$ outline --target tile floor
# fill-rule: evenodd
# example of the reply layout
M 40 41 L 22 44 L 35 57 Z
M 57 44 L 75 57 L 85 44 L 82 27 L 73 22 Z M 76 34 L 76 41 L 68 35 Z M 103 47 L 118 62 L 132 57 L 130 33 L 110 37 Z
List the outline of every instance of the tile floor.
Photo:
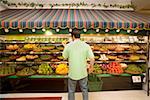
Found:
M 126 91 L 110 91 L 94 92 L 90 92 L 89 95 L 89 100 L 150 100 L 150 96 L 148 96 L 146 95 L 146 91 L 142 90 L 130 90 Z M 14 93 L 10 94 L 0 94 L 1 99 L 2 98 L 7 98 L 5 97 L 9 98 L 18 97 L 22 97 L 26 96 L 27 97 L 38 97 L 36 96 L 42 97 L 57 96 L 61 96 L 64 98 L 61 100 L 67 100 L 67 93 Z M 82 100 L 82 94 L 80 93 L 76 93 L 76 100 Z

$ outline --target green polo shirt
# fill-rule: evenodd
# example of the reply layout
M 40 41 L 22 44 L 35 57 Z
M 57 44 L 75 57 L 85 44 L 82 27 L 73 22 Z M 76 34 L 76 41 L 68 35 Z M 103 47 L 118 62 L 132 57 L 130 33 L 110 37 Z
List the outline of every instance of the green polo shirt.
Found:
M 65 46 L 63 53 L 63 56 L 66 60 L 68 57 L 69 65 L 69 75 L 68 73 L 69 78 L 73 79 L 74 80 L 79 80 L 83 78 L 87 77 L 88 73 L 87 72 L 87 59 L 90 58 L 94 58 L 94 55 L 89 45 L 82 41 L 78 39 L 79 40 L 76 40 L 72 42 L 71 42 Z

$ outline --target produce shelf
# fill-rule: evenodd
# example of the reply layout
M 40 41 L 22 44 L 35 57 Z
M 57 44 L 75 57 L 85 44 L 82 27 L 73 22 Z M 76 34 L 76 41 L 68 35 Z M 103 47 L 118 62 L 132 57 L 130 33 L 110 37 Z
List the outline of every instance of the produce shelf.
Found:
M 98 53 L 105 54 L 113 53 L 114 55 L 114 53 L 118 54 L 123 53 L 133 53 L 133 52 L 127 51 L 120 52 L 112 51 L 104 52 L 98 51 L 94 51 L 94 53 Z M 147 53 L 147 51 L 137 51 L 135 52 L 134 53 Z
M 133 76 L 130 74 L 125 73 L 118 75 L 106 74 L 97 74 L 98 77 L 107 77 L 120 76 Z
M 85 43 L 92 44 L 147 44 L 147 42 L 114 42 L 110 41 L 112 42 L 87 42 Z
M 59 51 L 61 52 L 34 52 L 30 51 L 32 52 L 0 52 L 3 54 L 59 54 L 63 52 Z
M 68 76 L 66 75 L 39 75 L 25 76 L 18 76 L 14 75 L 12 76 L 8 76 L 8 78 L 32 78 L 30 79 L 35 78 L 59 78 L 57 79 L 62 78 L 68 78 Z M 122 76 L 133 76 L 130 74 L 125 73 L 123 74 L 118 75 L 104 74 L 97 74 L 97 77 L 109 77 Z M 143 76 L 143 74 L 138 74 L 139 76 Z
M 69 63 L 67 61 L 53 62 L 46 62 L 42 61 L 38 62 L 31 61 L 33 62 L 29 61 L 25 61 L 27 62 L 0 62 L 0 64 L 36 64 L 49 63 L 47 64 L 56 63 L 56 64 L 59 63 L 57 64 L 64 63 Z M 147 61 L 143 60 L 139 60 L 137 61 L 95 61 L 95 63 L 105 63 L 116 62 L 129 63 L 133 63 L 131 62 L 137 63 L 141 63 L 139 62 L 144 63 Z
M 25 76 L 17 76 L 13 75 L 15 76 L 8 76 L 8 78 L 68 78 L 68 76 L 66 75 L 39 75 Z
M 136 62 L 139 63 L 139 62 L 143 63 L 147 61 L 143 60 L 133 61 L 117 61 L 113 60 L 115 61 L 95 61 L 95 63 L 105 63 L 116 62 L 129 63 L 135 62 L 134 63 Z
M 0 54 L 61 54 L 62 52 L 63 51 L 57 52 L 32 52 L 34 51 L 28 52 L 18 52 L 14 51 L 16 52 L 0 52 Z M 111 54 L 109 53 L 117 54 L 128 53 L 132 53 L 134 52 L 126 51 L 120 52 L 112 51 L 104 52 L 98 51 L 94 51 L 94 53 L 107 54 Z M 133 53 L 142 53 L 140 54 L 144 53 L 148 53 L 145 51 L 137 51 Z
M 36 41 L 30 42 L 32 41 L 2 41 L 1 43 L 9 44 L 14 43 L 12 44 L 16 43 L 25 44 L 25 43 L 30 44 L 28 43 L 33 43 L 38 44 L 36 43 L 45 44 L 50 44 L 48 43 L 53 44 L 58 44 L 62 45 L 62 43 L 60 42 L 56 42 L 42 41 L 40 42 Z M 144 41 L 140 42 L 111 42 L 113 41 L 109 42 L 95 42 L 91 41 L 93 42 L 87 42 L 85 43 L 91 44 L 95 43 L 96 44 L 147 44 L 147 42 L 142 42 Z
M 46 41 L 38 42 L 34 42 L 22 41 L 3 41 L 0 43 L 7 44 L 12 44 L 16 43 L 23 44 L 27 44 L 25 43 L 30 44 L 30 43 L 33 44 L 31 43 L 40 44 L 38 43 L 43 44 L 57 44 L 62 45 L 62 43 L 60 42 L 52 42 Z
M 30 62 L 32 61 L 28 62 L 27 61 L 25 62 L 0 62 L 0 64 L 4 64 L 2 63 L 7 64 L 38 64 L 49 63 L 47 64 L 56 63 L 56 64 L 59 63 L 57 64 L 64 63 L 69 63 L 65 61 L 57 62 L 42 62 L 44 61 L 38 62 Z

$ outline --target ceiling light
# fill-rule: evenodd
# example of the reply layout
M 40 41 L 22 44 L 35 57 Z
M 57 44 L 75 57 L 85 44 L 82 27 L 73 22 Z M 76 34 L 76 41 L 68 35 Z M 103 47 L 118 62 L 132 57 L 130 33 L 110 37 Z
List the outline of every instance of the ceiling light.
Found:
M 60 30 L 61 29 L 56 29 L 56 32 L 59 32 Z
M 44 28 L 41 30 L 44 32 L 47 30 Z
M 127 30 L 127 33 L 130 33 L 131 31 L 132 30 Z
M 96 28 L 96 32 L 99 32 L 100 31 L 99 27 L 97 30 Z
M 87 32 L 87 29 L 83 29 L 84 32 Z
M 19 32 L 23 32 L 23 29 L 19 29 Z
M 4 29 L 4 30 L 7 34 L 9 31 L 9 29 Z
M 139 30 L 135 30 L 134 33 L 138 33 Z
M 117 29 L 116 31 L 117 33 L 120 32 L 120 29 Z
M 105 31 L 106 33 L 109 32 L 109 29 L 106 29 Z
M 35 32 L 37 30 L 33 29 L 32 28 L 32 32 Z
M 70 27 L 69 32 L 72 32 L 72 29 Z

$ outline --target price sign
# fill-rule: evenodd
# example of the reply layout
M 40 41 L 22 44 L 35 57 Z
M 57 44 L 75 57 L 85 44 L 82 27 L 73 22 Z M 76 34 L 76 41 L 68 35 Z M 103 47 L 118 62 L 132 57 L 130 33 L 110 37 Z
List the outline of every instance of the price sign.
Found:
M 133 83 L 141 83 L 142 82 L 141 77 L 142 76 L 132 76 L 132 79 Z

